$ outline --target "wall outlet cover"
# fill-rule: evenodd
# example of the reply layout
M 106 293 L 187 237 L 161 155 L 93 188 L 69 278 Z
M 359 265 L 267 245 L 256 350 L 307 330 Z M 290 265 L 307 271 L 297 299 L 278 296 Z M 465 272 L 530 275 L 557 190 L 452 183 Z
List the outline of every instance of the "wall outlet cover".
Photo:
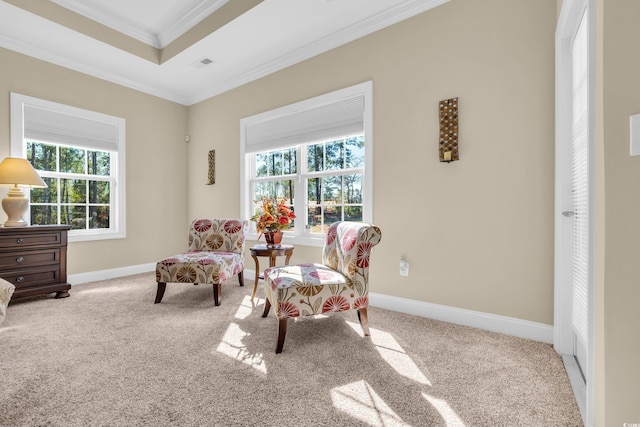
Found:
M 409 264 L 407 260 L 401 259 L 400 262 L 400 275 L 403 276 L 409 276 Z

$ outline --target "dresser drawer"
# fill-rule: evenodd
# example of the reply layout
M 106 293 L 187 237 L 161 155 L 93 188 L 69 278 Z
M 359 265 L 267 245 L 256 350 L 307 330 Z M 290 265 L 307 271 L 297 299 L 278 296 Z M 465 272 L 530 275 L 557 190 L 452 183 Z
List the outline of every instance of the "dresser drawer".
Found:
M 36 225 L 37 226 L 14 227 L 0 227 L 0 276 L 17 286 L 11 300 L 19 298 L 51 293 L 55 292 L 58 299 L 68 297 L 71 285 L 67 283 L 67 254 L 68 232 L 72 227 L 67 225 Z
M 62 242 L 62 233 L 58 232 L 47 232 L 45 233 L 13 233 L 6 235 L 0 235 L 0 250 L 6 249 L 17 250 L 20 248 L 24 247 L 60 246 Z
M 2 273 L 2 278 L 12 283 L 16 286 L 16 290 L 44 284 L 54 284 L 60 282 L 60 270 L 57 268 L 38 267 L 22 271 L 9 271 Z
M 60 249 L 55 248 L 53 249 L 49 249 L 29 251 L 23 251 L 12 253 L 4 253 L 0 252 L 0 272 L 7 270 L 54 264 L 59 264 L 60 260 Z

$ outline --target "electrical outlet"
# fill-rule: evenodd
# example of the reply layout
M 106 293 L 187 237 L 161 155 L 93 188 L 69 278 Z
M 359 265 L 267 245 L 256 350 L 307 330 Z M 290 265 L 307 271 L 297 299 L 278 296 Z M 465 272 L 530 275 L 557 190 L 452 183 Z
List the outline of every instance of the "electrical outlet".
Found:
M 403 276 L 409 276 L 409 263 L 407 260 L 403 259 L 401 259 L 400 262 L 400 275 Z

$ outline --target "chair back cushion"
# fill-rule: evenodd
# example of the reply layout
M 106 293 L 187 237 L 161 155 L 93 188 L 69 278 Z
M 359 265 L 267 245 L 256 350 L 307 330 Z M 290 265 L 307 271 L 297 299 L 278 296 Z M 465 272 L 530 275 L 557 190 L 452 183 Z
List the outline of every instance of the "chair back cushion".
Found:
M 381 231 L 377 226 L 355 222 L 338 222 L 331 225 L 327 233 L 323 254 L 323 264 L 343 274 L 363 296 L 368 292 L 368 274 L 371 249 L 381 241 Z
M 194 220 L 190 227 L 188 252 L 200 251 L 221 252 L 229 252 L 243 255 L 245 246 L 245 233 L 248 223 L 239 219 L 224 219 L 205 218 Z

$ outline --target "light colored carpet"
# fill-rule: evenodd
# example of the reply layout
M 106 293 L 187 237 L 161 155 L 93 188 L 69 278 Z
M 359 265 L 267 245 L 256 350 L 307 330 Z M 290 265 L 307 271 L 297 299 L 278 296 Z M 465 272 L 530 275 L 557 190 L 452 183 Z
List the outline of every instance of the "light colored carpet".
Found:
M 561 360 L 550 345 L 374 308 L 368 310 L 372 337 L 363 337 L 354 312 L 290 323 L 283 353 L 275 355 L 276 317 L 261 318 L 264 291 L 260 288 L 256 304 L 250 304 L 251 280 L 242 288 L 235 281 L 223 285 L 221 305 L 214 307 L 211 286 L 169 284 L 162 303 L 153 305 L 156 286 L 153 273 L 74 286 L 68 299 L 40 297 L 12 301 L 0 333 L 0 426 L 361 426 L 578 426 L 583 425 Z

